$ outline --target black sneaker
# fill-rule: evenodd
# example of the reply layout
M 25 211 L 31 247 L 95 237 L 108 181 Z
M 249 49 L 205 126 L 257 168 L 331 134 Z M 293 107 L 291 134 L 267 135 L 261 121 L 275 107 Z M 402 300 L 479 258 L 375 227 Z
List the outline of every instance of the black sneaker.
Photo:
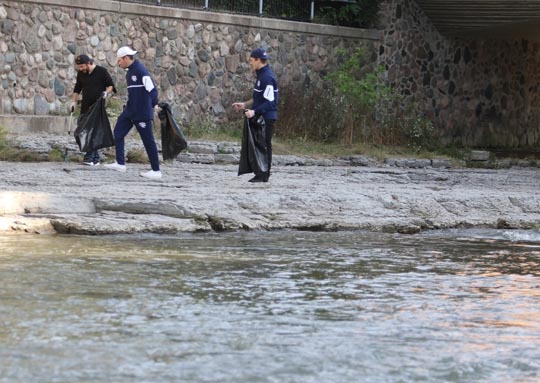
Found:
M 256 176 L 254 177 L 247 182 L 257 183 L 264 182 L 268 182 L 268 177 L 260 177 Z

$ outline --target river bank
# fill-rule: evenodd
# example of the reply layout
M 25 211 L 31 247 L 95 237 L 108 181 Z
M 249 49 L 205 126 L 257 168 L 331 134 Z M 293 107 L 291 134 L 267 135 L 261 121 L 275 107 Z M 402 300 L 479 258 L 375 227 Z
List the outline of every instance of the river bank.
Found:
M 423 230 L 460 227 L 536 228 L 540 223 L 540 198 L 537 194 L 540 172 L 537 168 L 477 169 L 448 167 L 446 162 L 418 162 L 402 159 L 403 163 L 414 166 L 397 166 L 395 161 L 378 162 L 364 157 L 318 161 L 287 156 L 276 156 L 270 183 L 248 184 L 249 175 L 237 177 L 237 147 L 231 143 L 231 151 L 219 149 L 222 159 L 216 161 L 216 156 L 202 153 L 184 153 L 179 160 L 162 165 L 164 176 L 161 181 L 150 181 L 138 175 L 149 167 L 144 164 L 128 164 L 128 171 L 123 173 L 107 170 L 102 166 L 86 167 L 74 162 L 52 162 L 30 163 L 0 162 L 0 232 L 63 233 L 97 235 L 127 233 L 165 233 L 206 231 L 295 229 L 300 230 L 362 230 L 413 233 Z

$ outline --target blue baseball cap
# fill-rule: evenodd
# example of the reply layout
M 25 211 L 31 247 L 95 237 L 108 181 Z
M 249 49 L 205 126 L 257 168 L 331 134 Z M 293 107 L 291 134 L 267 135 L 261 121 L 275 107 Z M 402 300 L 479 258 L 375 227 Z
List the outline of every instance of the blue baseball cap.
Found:
M 268 56 L 265 50 L 261 48 L 256 48 L 258 49 L 255 49 L 251 52 L 250 57 L 266 60 L 268 60 Z

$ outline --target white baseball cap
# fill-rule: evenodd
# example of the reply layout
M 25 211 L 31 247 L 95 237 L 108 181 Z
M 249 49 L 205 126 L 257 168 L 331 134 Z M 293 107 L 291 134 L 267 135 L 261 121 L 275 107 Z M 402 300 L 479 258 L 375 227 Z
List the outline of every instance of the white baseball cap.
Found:
M 122 46 L 124 47 L 119 48 L 117 52 L 117 58 L 120 58 L 126 56 L 132 56 L 136 54 L 138 52 L 126 46 Z

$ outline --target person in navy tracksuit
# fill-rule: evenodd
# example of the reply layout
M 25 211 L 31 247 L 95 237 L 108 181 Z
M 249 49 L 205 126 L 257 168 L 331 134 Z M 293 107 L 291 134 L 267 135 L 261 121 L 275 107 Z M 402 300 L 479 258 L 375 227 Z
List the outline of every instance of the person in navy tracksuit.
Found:
M 128 101 L 122 113 L 118 118 L 114 131 L 114 135 L 116 151 L 116 163 L 104 165 L 111 169 L 123 172 L 126 171 L 124 152 L 124 139 L 134 125 L 135 126 L 142 140 L 151 165 L 152 170 L 139 174 L 143 177 L 154 179 L 161 179 L 162 175 L 160 170 L 158 152 L 153 133 L 153 128 L 154 108 L 158 103 L 158 93 L 153 80 L 150 76 L 148 71 L 140 61 L 134 59 L 134 55 L 138 52 L 125 46 L 120 48 L 117 52 L 118 65 L 122 68 L 127 69 L 126 79 L 128 94 Z
M 265 174 L 257 175 L 248 181 L 251 182 L 268 182 L 272 158 L 272 146 L 271 142 L 274 124 L 277 119 L 278 93 L 279 92 L 276 77 L 268 65 L 268 56 L 265 50 L 259 48 L 252 51 L 250 55 L 249 62 L 252 69 L 256 74 L 256 80 L 252 97 L 249 101 L 233 103 L 233 108 L 238 111 L 245 111 L 246 118 L 251 118 L 257 115 L 262 115 L 264 119 L 266 127 L 266 142 L 267 150 L 268 170 Z

